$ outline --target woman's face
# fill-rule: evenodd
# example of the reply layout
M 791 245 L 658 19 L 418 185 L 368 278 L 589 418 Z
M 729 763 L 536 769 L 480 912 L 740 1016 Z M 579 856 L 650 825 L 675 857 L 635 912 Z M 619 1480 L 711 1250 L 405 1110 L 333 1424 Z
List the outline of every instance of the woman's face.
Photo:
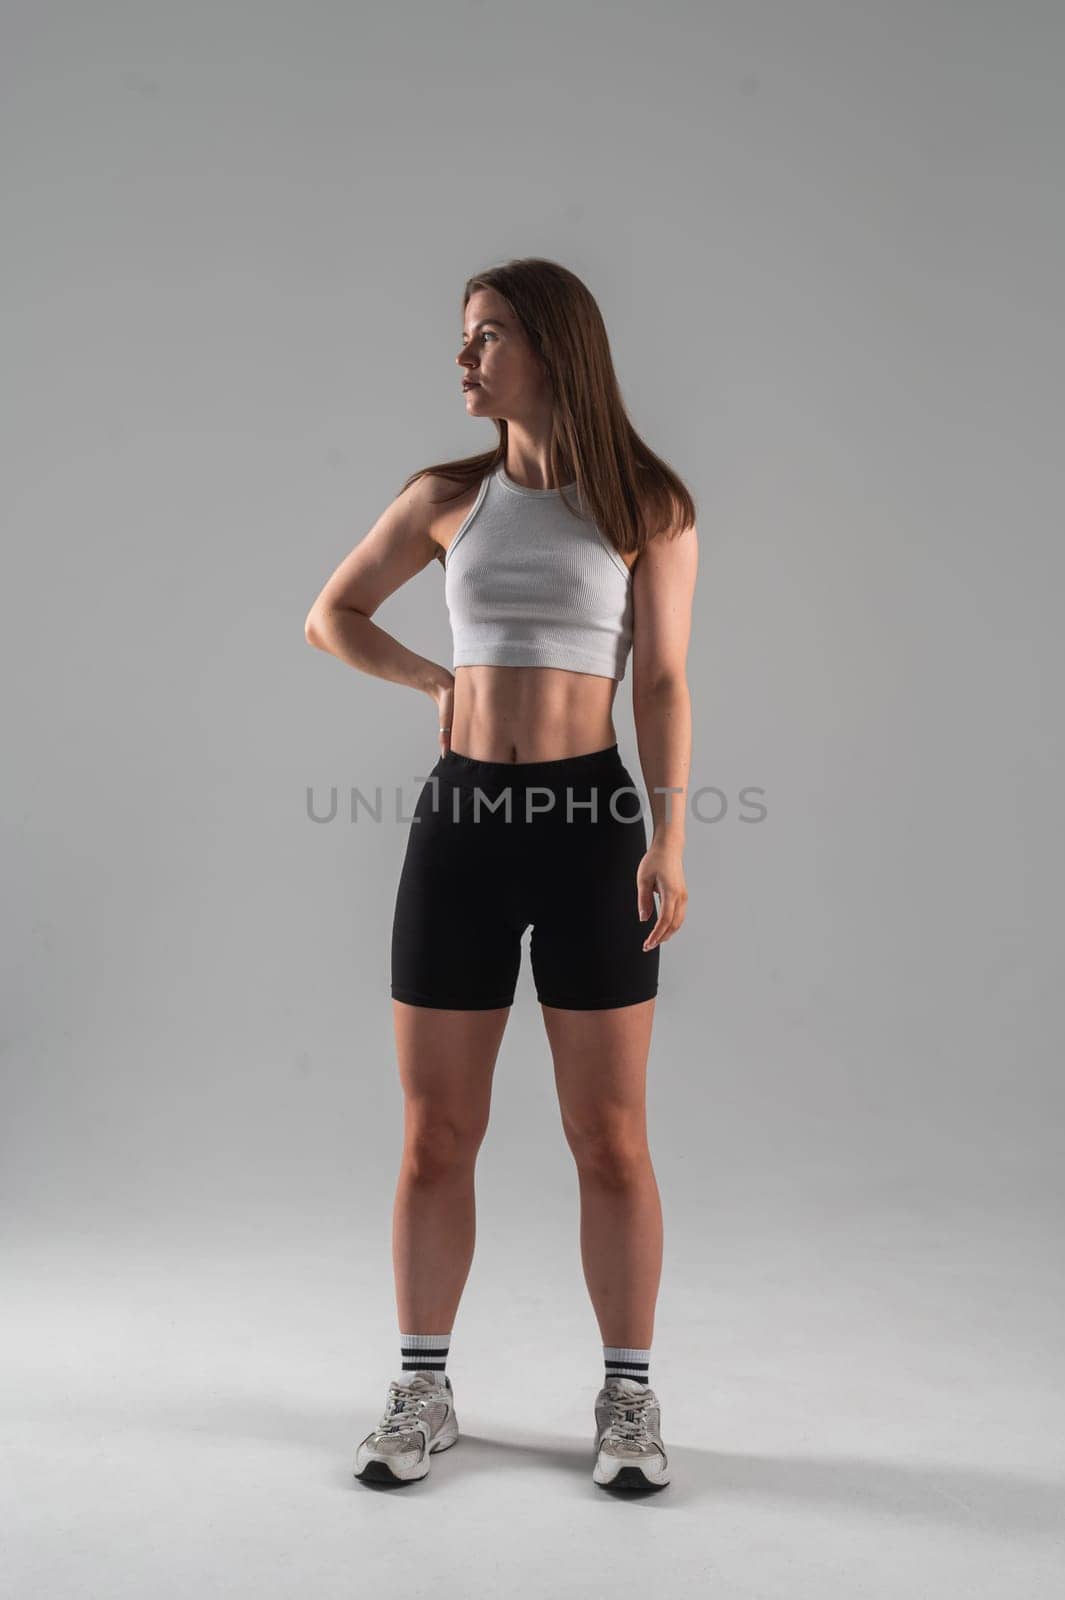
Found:
M 474 385 L 463 389 L 468 414 L 511 420 L 528 419 L 550 401 L 550 386 L 545 367 L 506 300 L 493 289 L 477 289 L 471 296 L 465 308 L 462 349 L 457 357 L 464 384 Z

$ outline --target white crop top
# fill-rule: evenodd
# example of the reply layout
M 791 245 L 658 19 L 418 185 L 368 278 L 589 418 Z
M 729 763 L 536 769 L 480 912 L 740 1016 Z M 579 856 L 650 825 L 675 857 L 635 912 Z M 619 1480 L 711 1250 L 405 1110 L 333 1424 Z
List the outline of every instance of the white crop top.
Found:
M 578 516 L 563 503 L 560 490 L 526 488 L 509 477 L 502 463 L 484 477 L 472 509 L 451 540 L 445 556 L 445 593 L 453 639 L 453 667 L 478 664 L 546 666 L 622 680 L 632 640 L 632 573 L 589 515 Z M 565 486 L 570 505 L 578 504 L 575 484 Z

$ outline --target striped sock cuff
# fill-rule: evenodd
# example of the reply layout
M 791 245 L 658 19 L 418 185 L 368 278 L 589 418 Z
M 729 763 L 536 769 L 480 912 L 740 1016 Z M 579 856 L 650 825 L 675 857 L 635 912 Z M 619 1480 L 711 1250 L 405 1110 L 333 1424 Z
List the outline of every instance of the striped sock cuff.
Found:
M 650 1349 L 640 1349 L 633 1347 L 617 1347 L 604 1345 L 603 1350 L 606 1379 L 615 1376 L 629 1377 L 644 1383 L 649 1383 Z
M 400 1334 L 402 1371 L 427 1370 L 444 1373 L 449 1349 L 450 1332 L 439 1334 Z

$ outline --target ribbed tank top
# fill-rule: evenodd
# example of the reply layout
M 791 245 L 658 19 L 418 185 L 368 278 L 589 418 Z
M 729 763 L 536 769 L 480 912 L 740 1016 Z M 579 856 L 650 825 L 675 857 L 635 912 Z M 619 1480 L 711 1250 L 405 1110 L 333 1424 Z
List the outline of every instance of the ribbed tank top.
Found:
M 619 679 L 623 678 L 632 638 L 632 573 L 589 515 L 578 516 L 564 504 L 559 489 L 536 490 L 517 484 L 500 464 L 482 480 L 475 503 L 449 544 L 445 557 L 445 593 L 453 639 L 453 667 L 478 664 L 547 666 Z M 566 486 L 569 505 L 578 505 L 575 483 Z

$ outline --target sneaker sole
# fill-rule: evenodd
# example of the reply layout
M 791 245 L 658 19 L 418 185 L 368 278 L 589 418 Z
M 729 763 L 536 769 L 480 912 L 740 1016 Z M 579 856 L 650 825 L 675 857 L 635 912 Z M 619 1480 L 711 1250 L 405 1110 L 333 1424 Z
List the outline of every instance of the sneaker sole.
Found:
M 637 1467 L 627 1467 L 621 1469 L 614 1479 L 604 1484 L 595 1479 L 597 1486 L 605 1490 L 640 1491 L 665 1489 L 669 1484 L 669 1480 L 654 1481 L 646 1477 Z
M 663 1489 L 669 1485 L 670 1479 L 668 1472 L 662 1477 L 650 1477 L 638 1465 L 627 1465 L 619 1468 L 615 1475 L 608 1479 L 599 1476 L 600 1470 L 597 1458 L 593 1471 L 593 1481 L 599 1487 L 605 1489 L 616 1489 L 626 1491 Z

